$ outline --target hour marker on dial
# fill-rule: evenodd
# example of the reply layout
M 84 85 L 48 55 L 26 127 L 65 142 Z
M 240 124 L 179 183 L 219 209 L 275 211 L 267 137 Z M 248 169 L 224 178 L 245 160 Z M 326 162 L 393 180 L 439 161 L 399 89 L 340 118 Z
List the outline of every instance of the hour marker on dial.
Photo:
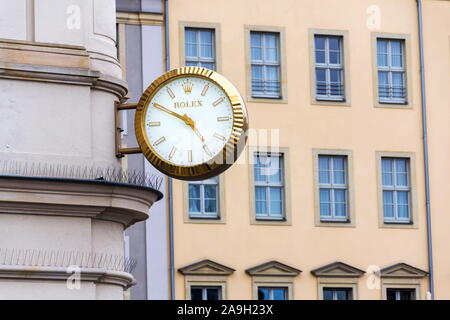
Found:
M 147 125 L 150 127 L 159 126 L 162 124 L 159 122 L 149 122 Z
M 154 142 L 155 147 L 156 146 L 160 144 L 166 140 L 164 136 L 162 137 L 161 137 L 157 140 Z
M 175 94 L 173 92 L 170 88 L 167 88 L 167 91 L 170 97 L 173 99 L 175 98 Z
M 217 133 L 213 133 L 215 134 L 213 136 L 218 139 L 224 141 L 227 139 L 223 136 Z
M 191 162 L 192 162 L 192 150 L 188 150 L 188 161 Z
M 212 154 L 207 145 L 203 145 L 203 148 L 207 154 L 207 155 L 211 157 L 212 155 Z
M 169 155 L 169 159 L 171 159 L 174 155 L 177 149 L 176 147 L 173 147 Z
M 225 100 L 222 96 L 221 98 L 217 99 L 213 104 L 214 107 L 218 105 Z
M 201 92 L 202 97 L 203 95 L 204 97 L 207 92 L 209 88 L 209 86 L 210 85 L 206 84 L 203 89 L 202 94 Z
M 230 117 L 226 116 L 224 117 L 217 117 L 217 121 L 220 121 L 218 122 L 223 121 L 229 121 L 230 119 Z

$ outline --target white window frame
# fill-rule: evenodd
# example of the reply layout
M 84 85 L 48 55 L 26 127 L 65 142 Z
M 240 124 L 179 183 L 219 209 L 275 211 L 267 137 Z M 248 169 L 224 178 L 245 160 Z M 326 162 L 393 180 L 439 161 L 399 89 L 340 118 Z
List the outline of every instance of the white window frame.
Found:
M 192 181 L 188 183 L 187 192 L 187 199 L 188 197 L 187 204 L 188 214 L 190 219 L 220 219 L 220 184 L 219 177 L 209 179 L 200 181 Z M 205 201 L 207 200 L 205 197 L 205 186 L 216 186 L 216 212 L 205 212 Z M 191 212 L 189 203 L 191 198 L 189 194 L 189 185 L 200 185 L 200 212 Z M 212 179 L 217 179 L 213 184 Z
M 315 95 L 317 101 L 336 101 L 340 102 L 345 101 L 345 90 L 346 92 L 345 83 L 344 60 L 344 45 L 343 36 L 339 35 L 314 34 L 314 54 L 315 68 L 314 72 L 317 72 L 318 69 L 323 69 L 326 73 L 326 79 L 325 83 L 327 94 L 325 95 L 319 94 L 317 89 L 319 81 L 317 79 L 317 74 L 315 77 Z M 339 41 L 339 54 L 340 64 L 331 64 L 329 61 L 330 54 L 329 43 L 329 38 L 337 38 Z M 340 89 L 341 95 L 331 95 L 331 80 L 330 76 L 331 70 L 340 70 L 341 87 Z M 317 49 L 315 45 L 316 41 L 318 37 L 325 38 L 325 63 L 318 63 L 317 60 L 317 54 L 316 56 Z
M 257 98 L 272 98 L 279 99 L 282 97 L 281 88 L 281 64 L 280 37 L 280 33 L 271 31 L 256 31 L 250 30 L 250 41 L 249 45 L 250 49 L 250 55 L 251 67 L 256 66 L 263 66 L 263 83 L 266 83 L 267 76 L 266 75 L 266 66 L 273 66 L 278 68 L 278 77 L 279 81 L 278 88 L 278 94 L 273 93 L 266 91 L 253 91 L 253 73 L 252 68 L 250 69 L 251 77 L 251 89 L 252 97 Z M 276 36 L 277 56 L 277 61 L 269 61 L 265 60 L 265 40 L 267 34 L 273 34 Z M 256 33 L 261 34 L 261 60 L 253 59 L 251 52 L 252 52 L 252 48 L 251 35 Z
M 408 104 L 407 98 L 408 98 L 407 72 L 406 61 L 406 50 L 405 39 L 399 39 L 378 37 L 376 40 L 376 57 L 377 73 L 382 72 L 388 72 L 388 82 L 389 98 L 383 97 L 380 94 L 380 90 L 379 73 L 377 76 L 378 81 L 377 84 L 379 103 L 398 104 Z M 397 98 L 393 97 L 393 85 L 392 74 L 394 73 L 401 73 L 403 80 L 403 98 Z M 394 42 L 400 42 L 401 48 L 401 55 L 402 67 L 396 67 L 392 66 L 392 54 L 391 43 Z M 378 45 L 379 41 L 387 41 L 387 58 L 388 66 L 380 66 L 378 60 Z
M 321 157 L 328 157 L 329 163 L 330 184 L 320 183 L 320 166 L 318 162 L 317 166 L 318 170 L 319 196 L 319 200 L 320 222 L 348 222 L 350 218 L 349 217 L 349 206 L 348 171 L 348 156 L 344 155 L 332 154 L 329 155 L 325 154 L 318 154 L 318 160 L 319 162 Z M 345 190 L 345 217 L 336 217 L 334 190 Z M 334 184 L 334 168 L 333 159 L 338 157 L 343 158 L 344 160 L 344 184 Z M 330 190 L 330 205 L 331 215 L 330 217 L 322 216 L 320 208 L 321 208 L 320 193 L 320 189 L 326 189 Z
M 254 166 L 256 165 L 258 157 L 279 157 L 281 181 L 280 183 L 267 181 L 266 182 L 256 181 L 256 177 L 254 175 L 253 180 L 255 197 L 254 201 L 255 209 L 255 219 L 261 221 L 261 220 L 286 221 L 286 210 L 285 187 L 285 167 L 284 163 L 285 159 L 284 153 L 258 152 L 254 152 L 254 163 L 253 170 L 255 170 Z M 270 214 L 270 188 L 281 188 L 281 215 L 275 214 Z M 266 193 L 266 214 L 257 213 L 256 188 L 264 186 Z
M 192 285 L 191 287 L 190 285 L 191 297 L 191 301 L 192 299 L 192 289 L 201 289 L 202 291 L 202 301 L 214 301 L 212 300 L 207 300 L 207 289 L 217 289 L 218 291 L 218 300 L 222 300 L 222 287 L 220 286 L 202 286 Z
M 324 295 L 324 291 L 327 290 L 332 290 L 333 299 L 332 299 L 333 301 L 337 300 L 337 290 L 346 290 L 350 291 L 351 299 L 346 299 L 349 301 L 354 300 L 354 295 L 353 288 L 351 287 L 329 287 L 325 286 L 322 288 L 323 292 L 323 297 Z
M 198 56 L 189 56 L 188 57 L 186 47 L 184 51 L 185 53 L 185 64 L 188 65 L 188 63 L 193 64 L 197 66 L 202 66 L 202 63 L 213 63 L 213 69 L 211 70 L 216 70 L 217 66 L 216 61 L 215 35 L 215 29 L 207 28 L 191 27 L 187 26 L 184 28 L 185 36 L 184 34 L 185 43 L 182 45 L 186 46 L 187 42 L 186 32 L 189 30 L 195 31 L 196 35 L 196 43 L 192 43 L 196 45 Z M 212 38 L 212 58 L 208 57 L 201 57 L 201 42 L 200 31 L 207 31 L 211 32 Z
M 258 296 L 259 294 L 259 289 L 268 289 L 269 291 L 269 299 L 267 300 L 274 300 L 273 297 L 274 293 L 273 292 L 274 289 L 283 289 L 284 291 L 284 299 L 282 300 L 289 300 L 289 287 L 277 286 L 267 286 L 259 285 L 261 286 L 257 286 Z
M 382 195 L 383 217 L 384 223 L 391 224 L 412 224 L 412 215 L 411 213 L 412 207 L 411 176 L 411 159 L 403 157 L 393 157 L 381 156 L 381 173 Z M 398 207 L 397 192 L 408 192 L 408 218 L 398 218 Z M 396 182 L 397 178 L 396 165 L 396 161 L 401 159 L 402 160 L 406 160 L 407 180 L 407 186 L 398 186 Z M 389 159 L 394 161 L 392 172 L 393 186 L 388 186 L 383 184 L 383 159 Z M 393 200 L 394 218 L 386 218 L 384 208 L 384 191 L 389 191 L 393 192 Z

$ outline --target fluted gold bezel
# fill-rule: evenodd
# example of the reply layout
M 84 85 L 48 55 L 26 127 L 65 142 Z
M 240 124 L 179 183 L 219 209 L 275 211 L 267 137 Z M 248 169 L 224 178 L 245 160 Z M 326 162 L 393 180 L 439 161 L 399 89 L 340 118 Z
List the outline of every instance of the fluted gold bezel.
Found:
M 157 169 L 161 172 L 176 179 L 187 180 L 203 180 L 217 175 L 221 173 L 231 166 L 237 159 L 245 146 L 246 138 L 246 132 L 248 128 L 248 118 L 244 102 L 238 91 L 226 78 L 214 71 L 200 67 L 182 67 L 170 71 L 162 75 L 154 81 L 150 85 L 143 93 L 136 108 L 135 123 L 135 131 L 137 140 L 142 152 L 148 161 Z M 146 131 L 145 124 L 145 117 L 149 104 L 156 93 L 167 83 L 177 79 L 188 77 L 197 77 L 202 78 L 215 84 L 224 91 L 231 104 L 233 112 L 233 124 L 231 134 L 223 148 L 216 156 L 207 162 L 191 166 L 177 165 L 168 161 L 160 156 L 154 149 L 149 141 Z

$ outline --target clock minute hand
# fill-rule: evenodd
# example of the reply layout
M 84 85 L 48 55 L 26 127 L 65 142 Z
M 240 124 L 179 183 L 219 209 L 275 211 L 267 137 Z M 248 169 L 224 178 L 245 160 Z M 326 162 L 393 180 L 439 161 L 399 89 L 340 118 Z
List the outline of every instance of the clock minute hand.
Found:
M 157 103 L 153 103 L 154 106 L 162 111 L 163 111 L 181 120 L 192 129 L 201 140 L 203 142 L 204 142 L 204 138 L 203 137 L 195 126 L 195 122 L 188 116 L 186 114 L 182 115 L 172 111 Z
M 161 105 L 157 103 L 153 103 L 154 106 L 162 111 L 163 111 L 175 117 L 181 119 L 179 120 L 183 120 L 186 124 L 190 126 L 190 125 L 187 121 L 186 117 L 179 114 L 168 109 Z

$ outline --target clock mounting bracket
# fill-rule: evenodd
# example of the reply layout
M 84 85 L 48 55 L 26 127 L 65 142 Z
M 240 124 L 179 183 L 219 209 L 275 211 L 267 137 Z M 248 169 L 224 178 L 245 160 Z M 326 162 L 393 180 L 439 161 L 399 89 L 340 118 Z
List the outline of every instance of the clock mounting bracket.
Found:
M 114 106 L 115 110 L 115 154 L 118 159 L 122 158 L 126 155 L 131 154 L 138 154 L 142 152 L 140 147 L 126 148 L 121 148 L 121 134 L 124 130 L 122 129 L 121 124 L 119 113 L 122 111 L 135 110 L 138 104 L 136 103 L 121 103 L 116 101 Z

